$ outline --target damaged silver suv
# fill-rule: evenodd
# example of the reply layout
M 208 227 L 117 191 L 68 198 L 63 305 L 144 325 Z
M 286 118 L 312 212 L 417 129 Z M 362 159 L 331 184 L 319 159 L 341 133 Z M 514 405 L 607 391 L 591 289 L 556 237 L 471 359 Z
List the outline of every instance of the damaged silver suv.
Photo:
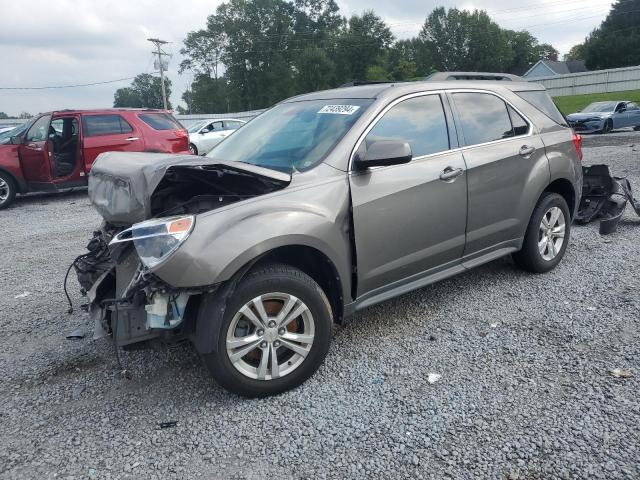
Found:
M 78 277 L 89 298 L 89 309 L 99 331 L 123 347 L 142 343 L 191 341 L 218 382 L 228 390 L 251 398 L 274 394 L 296 387 L 316 372 L 328 351 L 333 322 L 341 323 L 354 312 L 511 253 L 517 265 L 532 272 L 548 272 L 560 262 L 568 245 L 571 222 L 581 194 L 580 142 L 541 86 L 524 82 L 456 81 L 366 85 L 312 93 L 286 100 L 251 121 L 236 134 L 224 140 L 205 158 L 139 153 L 111 153 L 100 155 L 89 176 L 89 195 L 105 222 L 89 244 L 89 251 L 75 262 Z

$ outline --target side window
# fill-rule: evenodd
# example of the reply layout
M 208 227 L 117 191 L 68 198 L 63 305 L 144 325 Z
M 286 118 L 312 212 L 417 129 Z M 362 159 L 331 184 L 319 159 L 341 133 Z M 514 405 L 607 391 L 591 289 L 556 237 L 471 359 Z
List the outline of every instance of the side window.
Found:
M 130 124 L 119 115 L 110 114 L 108 115 L 87 115 L 83 116 L 84 135 L 85 137 L 109 135 L 129 133 L 133 131 L 133 129 Z
M 628 110 L 640 110 L 640 108 L 636 103 L 630 102 L 628 105 Z
M 511 106 L 507 105 L 511 121 L 513 128 L 513 132 L 514 136 L 526 135 L 529 130 L 529 125 L 525 119 L 514 109 Z
M 448 150 L 450 147 L 447 123 L 440 95 L 433 94 L 412 98 L 402 101 L 390 109 L 376 124 L 366 136 L 365 143 L 367 148 L 376 141 L 391 140 L 406 141 L 411 147 L 413 158 Z
M 213 125 L 212 131 L 220 131 L 224 130 L 223 123 L 222 121 L 217 121 L 219 122 L 215 122 L 211 125 Z
M 48 138 L 51 117 L 50 115 L 46 115 L 39 118 L 32 126 L 29 130 L 26 136 L 26 142 L 35 142 L 44 141 Z
M 476 145 L 513 136 L 513 130 L 507 107 L 504 101 L 494 95 L 482 93 L 454 93 L 453 97 L 460 119 L 464 137 L 467 145 Z
M 225 122 L 226 126 L 226 129 L 232 130 L 240 128 L 243 124 L 241 122 L 233 121 L 227 121 Z

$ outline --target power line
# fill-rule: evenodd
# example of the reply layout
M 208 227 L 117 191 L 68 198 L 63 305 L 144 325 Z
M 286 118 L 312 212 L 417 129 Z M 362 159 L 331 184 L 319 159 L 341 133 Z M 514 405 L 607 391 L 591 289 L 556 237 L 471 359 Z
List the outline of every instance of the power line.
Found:
M 131 77 L 127 77 L 111 80 L 96 82 L 81 84 L 62 85 L 56 86 L 49 86 L 27 87 L 0 87 L 0 90 L 34 90 L 57 89 L 61 89 L 93 86 L 120 82 L 134 79 L 135 76 Z

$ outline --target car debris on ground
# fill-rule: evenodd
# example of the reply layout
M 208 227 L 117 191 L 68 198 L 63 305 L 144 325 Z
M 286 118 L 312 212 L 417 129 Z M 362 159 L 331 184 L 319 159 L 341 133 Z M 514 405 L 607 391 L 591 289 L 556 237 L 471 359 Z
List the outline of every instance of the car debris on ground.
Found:
M 600 234 L 605 235 L 615 232 L 629 202 L 639 217 L 640 215 L 640 202 L 633 197 L 631 185 L 628 179 L 624 177 L 611 176 L 608 165 L 601 165 L 583 166 L 583 180 L 582 197 L 578 213 L 575 219 L 576 223 L 583 224 L 600 219 Z

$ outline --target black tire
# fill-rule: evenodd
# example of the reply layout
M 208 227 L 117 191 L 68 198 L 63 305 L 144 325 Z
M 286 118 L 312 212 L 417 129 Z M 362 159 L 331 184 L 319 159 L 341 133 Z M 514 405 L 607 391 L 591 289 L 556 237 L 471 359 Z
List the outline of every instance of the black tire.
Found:
M 611 132 L 613 129 L 613 123 L 611 119 L 608 119 L 605 123 L 605 124 L 602 131 L 603 134 L 607 134 Z
M 538 202 L 531 217 L 526 231 L 522 249 L 512 255 L 515 262 L 518 266 L 525 270 L 536 273 L 544 273 L 549 271 L 556 267 L 563 257 L 570 239 L 571 221 L 572 221 L 567 203 L 563 197 L 557 193 L 545 192 L 541 197 Z M 543 216 L 553 207 L 558 207 L 563 212 L 565 223 L 564 240 L 560 249 L 556 256 L 550 260 L 545 259 L 539 250 L 538 245 L 540 238 L 540 228 Z
M 221 323 L 217 342 L 212 353 L 203 355 L 203 359 L 214 379 L 225 389 L 244 397 L 257 398 L 278 394 L 297 387 L 311 376 L 321 365 L 328 351 L 331 337 L 332 315 L 330 304 L 324 292 L 313 279 L 298 269 L 282 264 L 269 264 L 250 272 L 241 280 L 232 296 L 229 300 Z M 312 316 L 315 330 L 313 342 L 307 355 L 299 366 L 285 376 L 276 379 L 262 380 L 250 378 L 235 368 L 228 355 L 226 345 L 226 339 L 228 331 L 236 314 L 245 305 L 258 296 L 275 292 L 279 292 L 293 295 L 306 304 Z M 204 301 L 200 318 L 215 318 L 214 312 L 208 312 L 208 306 L 216 303 Z
M 196 146 L 192 143 L 190 143 L 189 146 L 189 148 L 192 154 L 194 155 L 198 155 L 198 150 Z
M 634 127 L 634 131 L 640 131 L 640 125 Z
M 8 174 L 4 172 L 0 171 L 0 210 L 6 208 L 13 203 L 17 192 L 17 187 L 15 182 L 13 178 Z

